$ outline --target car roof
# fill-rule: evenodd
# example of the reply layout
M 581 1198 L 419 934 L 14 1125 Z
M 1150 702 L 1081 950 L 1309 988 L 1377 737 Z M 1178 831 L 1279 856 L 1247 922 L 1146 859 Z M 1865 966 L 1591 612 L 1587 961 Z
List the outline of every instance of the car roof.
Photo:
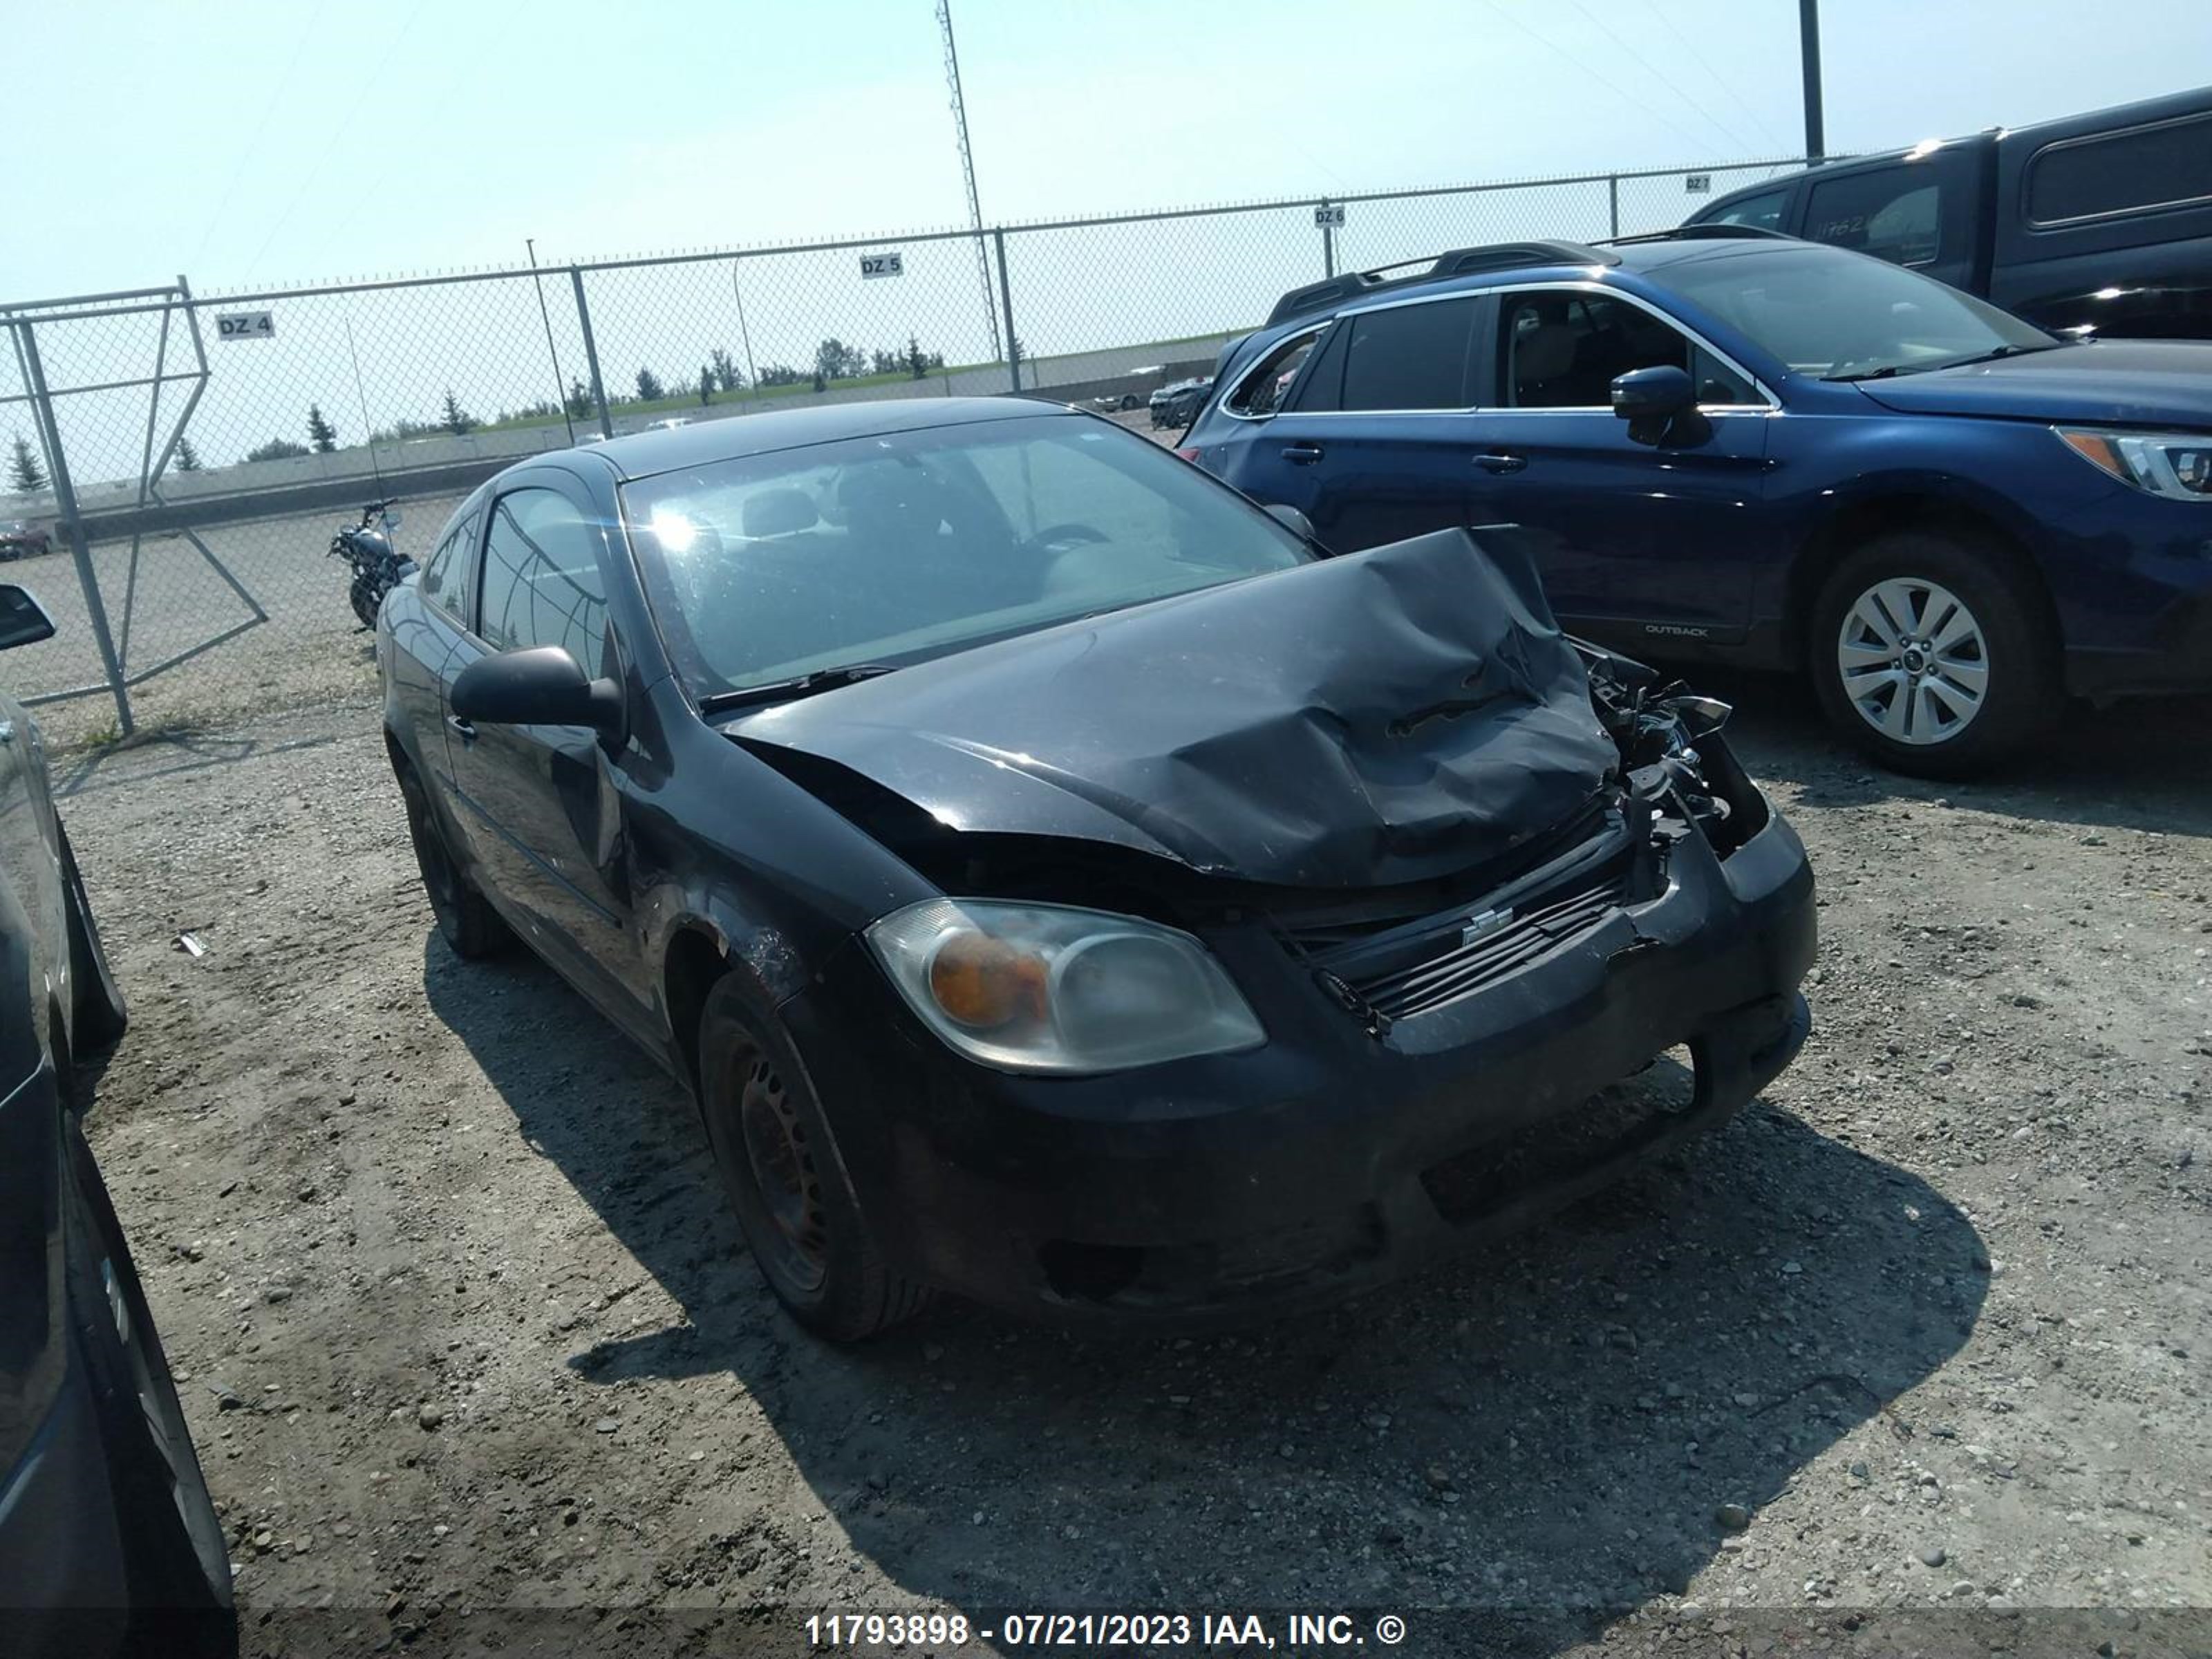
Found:
M 611 464 L 623 483 L 685 468 L 798 447 L 882 434 L 1049 416 L 1084 418 L 1065 405 L 1018 397 L 926 398 L 861 401 L 747 414 L 621 436 L 569 453 L 592 456 Z

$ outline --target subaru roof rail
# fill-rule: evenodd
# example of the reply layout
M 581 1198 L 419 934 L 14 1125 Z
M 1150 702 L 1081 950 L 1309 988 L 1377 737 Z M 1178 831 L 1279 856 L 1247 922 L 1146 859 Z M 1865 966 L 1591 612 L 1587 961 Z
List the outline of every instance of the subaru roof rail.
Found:
M 1607 238 L 1602 246 L 1633 246 L 1668 241 L 1715 240 L 1802 240 L 1782 232 L 1765 228 L 1741 224 L 1711 223 L 1680 226 L 1670 229 Z
M 1415 260 L 1340 276 L 1286 293 L 1277 302 L 1267 320 L 1269 325 L 1387 289 L 1401 289 L 1480 272 L 1553 264 L 1616 265 L 1620 258 L 1601 247 L 1565 240 L 1538 240 L 1468 247 L 1445 252 L 1431 260 Z

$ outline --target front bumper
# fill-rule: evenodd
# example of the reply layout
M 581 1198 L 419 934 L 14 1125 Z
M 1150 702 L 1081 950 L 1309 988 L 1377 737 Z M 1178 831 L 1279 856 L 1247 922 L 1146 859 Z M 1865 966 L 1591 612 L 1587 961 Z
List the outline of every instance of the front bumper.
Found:
M 2160 500 L 2118 486 L 2093 506 L 2054 520 L 2054 554 L 2045 561 L 2064 643 L 2066 688 L 2070 695 L 2100 702 L 2130 696 L 2212 692 L 2212 506 Z
M 960 1059 L 917 1023 L 857 944 L 782 1010 L 880 1244 L 903 1273 L 1000 1307 L 1072 1322 L 1213 1320 L 1224 1314 L 1273 1314 L 1377 1285 L 1452 1249 L 1520 1224 L 1613 1180 L 1629 1166 L 1728 1118 L 1788 1065 L 1805 1041 L 1810 1016 L 1796 989 L 1815 951 L 1813 878 L 1797 836 L 1778 816 L 1723 862 L 1695 835 L 1676 847 L 1662 896 L 1622 910 L 1483 989 L 1370 1036 L 1256 927 L 1210 940 L 1271 1033 L 1265 1048 L 1088 1079 L 1001 1074 Z M 1694 1057 L 1695 1091 L 1686 1103 L 1628 1115 L 1590 1098 L 1679 1043 Z

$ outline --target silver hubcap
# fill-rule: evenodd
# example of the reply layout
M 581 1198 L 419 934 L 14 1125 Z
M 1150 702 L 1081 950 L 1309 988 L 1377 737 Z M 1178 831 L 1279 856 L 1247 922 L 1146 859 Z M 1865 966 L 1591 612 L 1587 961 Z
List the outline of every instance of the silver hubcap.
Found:
M 1960 599 L 1941 586 L 1914 577 L 1885 580 L 1863 593 L 1845 614 L 1837 643 L 1838 665 L 1844 693 L 1859 716 L 1885 737 L 1906 744 L 1926 745 L 1953 740 L 1977 717 L 1984 702 L 1989 676 L 1988 651 L 1981 625 Z

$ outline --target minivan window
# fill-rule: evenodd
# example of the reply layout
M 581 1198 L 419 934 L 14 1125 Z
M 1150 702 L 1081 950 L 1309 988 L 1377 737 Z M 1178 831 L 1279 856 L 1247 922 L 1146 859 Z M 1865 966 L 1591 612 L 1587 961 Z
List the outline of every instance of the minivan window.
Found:
M 1322 337 L 1317 331 L 1281 343 L 1248 374 L 1224 405 L 1232 413 L 1256 416 L 1273 414 L 1280 406 L 1302 366 Z
M 1940 246 L 1942 186 L 1932 172 L 1911 165 L 1848 175 L 1812 185 L 1805 222 L 1805 235 L 1809 239 L 1863 252 L 1902 265 L 1925 264 L 1936 258 Z
M 1726 206 L 1697 221 L 1700 223 L 1737 225 L 1768 229 L 1778 229 L 1788 194 L 1786 188 L 1747 198 Z
M 2030 163 L 2027 181 L 2027 217 L 2033 225 L 2045 226 L 2212 201 L 2212 115 L 2200 115 L 2078 139 L 2057 142 L 2038 152 Z
M 1463 409 L 1478 402 L 1469 385 L 1475 301 L 1465 299 L 1395 306 L 1354 315 L 1348 319 L 1348 352 L 1340 406 L 1345 410 L 1418 410 Z

